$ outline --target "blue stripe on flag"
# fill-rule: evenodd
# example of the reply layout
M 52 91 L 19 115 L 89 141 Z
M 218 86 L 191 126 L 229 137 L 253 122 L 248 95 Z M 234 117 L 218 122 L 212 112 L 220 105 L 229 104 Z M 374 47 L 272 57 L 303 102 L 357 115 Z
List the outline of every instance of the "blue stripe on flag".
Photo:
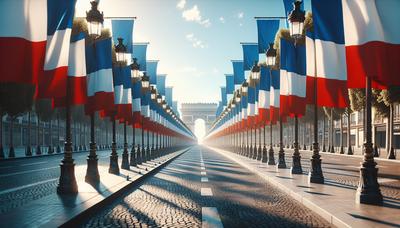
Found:
M 258 40 L 258 52 L 261 53 L 265 53 L 269 47 L 269 43 L 273 43 L 275 39 L 275 36 L 279 28 L 280 22 L 280 20 L 257 20 Z
M 113 41 L 115 45 L 118 44 L 118 38 L 123 38 L 123 43 L 126 47 L 127 48 L 127 52 L 131 53 L 132 51 L 133 33 L 134 21 L 133 19 L 123 20 L 119 20 L 113 19 L 112 21 L 111 19 Z
M 243 82 L 245 78 L 244 76 L 243 61 L 232 61 L 234 76 L 234 84 L 237 85 L 241 85 Z
M 314 31 L 315 35 L 315 39 L 318 39 L 326 41 L 331 41 L 338 44 L 344 44 L 345 40 L 344 39 L 344 33 L 343 20 L 342 5 L 341 0 L 332 0 L 328 1 L 312 0 L 313 24 Z
M 147 48 L 147 44 L 133 44 L 132 51 L 132 57 L 136 58 L 139 65 L 140 65 L 139 69 L 141 70 L 139 71 L 146 71 L 146 58 Z
M 243 68 L 246 72 L 246 70 L 251 70 L 251 69 L 254 64 L 254 62 L 259 60 L 258 45 L 259 44 L 255 43 L 253 44 L 242 44 L 243 52 Z
M 53 36 L 57 29 L 58 30 L 64 30 L 68 28 L 72 28 L 72 23 L 74 15 L 75 5 L 76 0 L 65 0 L 61 1 L 55 0 L 48 0 L 47 3 L 47 35 L 51 36 L 52 34 Z

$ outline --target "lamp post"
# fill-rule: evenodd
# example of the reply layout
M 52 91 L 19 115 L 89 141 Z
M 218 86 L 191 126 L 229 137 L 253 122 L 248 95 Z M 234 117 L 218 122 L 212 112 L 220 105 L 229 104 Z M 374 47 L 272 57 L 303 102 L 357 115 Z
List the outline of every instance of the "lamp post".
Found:
M 241 89 L 242 99 L 246 99 L 245 102 L 247 102 L 248 89 L 249 83 L 248 85 L 247 81 L 244 81 L 242 84 Z M 243 149 L 244 151 L 244 155 L 247 156 L 248 156 L 249 152 L 249 145 L 248 147 L 249 139 L 248 131 L 246 128 L 246 144 Z
M 324 179 L 321 166 L 321 157 L 319 153 L 318 132 L 318 117 L 317 94 L 317 85 L 318 84 L 314 83 L 314 131 L 313 154 L 311 160 L 311 165 L 309 175 L 309 182 L 314 183 L 324 183 Z M 294 4 L 294 8 L 289 15 L 288 18 L 290 26 L 290 34 L 296 41 L 304 38 L 303 32 L 304 28 L 305 12 L 299 8 L 301 7 L 302 1 L 296 1 Z M 317 79 L 317 75 L 315 73 L 315 83 Z M 314 50 L 315 53 L 315 47 Z M 316 63 L 315 66 L 316 69 Z
M 140 80 L 140 66 L 137 62 L 137 59 L 135 58 L 131 59 L 133 60 L 131 64 L 130 63 L 131 75 L 132 84 L 138 83 Z M 136 166 L 137 164 L 137 151 L 135 151 L 136 143 L 135 126 L 133 126 L 132 129 L 132 145 L 130 161 L 130 166 Z M 135 119 L 133 119 L 133 123 L 137 122 L 137 120 Z
M 145 162 L 147 161 L 146 154 L 146 150 L 144 140 L 144 133 L 145 129 L 144 122 L 144 118 L 142 118 L 141 121 L 141 135 L 142 135 L 141 139 L 142 143 L 142 147 L 141 162 Z M 150 87 L 149 81 L 149 77 L 147 76 L 145 72 L 144 71 L 142 78 L 141 77 L 142 88 L 142 92 L 144 96 L 142 96 L 146 99 L 145 97 Z
M 266 52 L 266 64 L 269 69 L 270 77 L 272 77 L 271 70 L 271 68 L 276 66 L 276 60 L 277 52 L 275 48 L 273 47 L 273 43 L 270 43 L 268 48 Z M 272 138 L 273 140 L 273 129 L 272 120 L 270 123 L 270 147 L 268 151 L 268 165 L 275 165 L 274 152 Z M 281 167 L 286 167 L 284 157 L 284 152 L 282 146 L 279 152 L 280 158 L 283 153 L 283 160 L 279 159 L 280 164 L 278 164 L 278 168 Z M 264 130 L 264 135 L 265 133 L 265 128 Z
M 240 136 L 241 136 L 240 132 L 240 128 L 237 125 L 237 123 L 235 123 L 237 130 L 238 130 L 236 134 L 237 138 L 236 143 L 236 152 L 240 154 L 240 150 L 241 140 Z M 238 89 L 235 94 L 235 103 L 236 101 L 238 112 L 241 108 L 241 99 L 240 90 Z M 236 118 L 239 119 L 241 118 Z
M 95 135 L 95 125 L 94 127 L 95 122 L 94 118 L 95 113 L 93 111 L 90 115 L 90 142 L 89 155 L 87 161 L 87 170 L 85 178 L 85 181 L 89 183 L 98 183 L 100 179 L 98 168 L 98 160 L 96 152 L 97 146 L 96 148 Z M 86 19 L 88 23 L 88 31 L 89 35 L 93 40 L 93 46 L 97 38 L 101 36 L 101 32 L 103 25 L 104 20 L 103 13 L 100 13 L 97 8 L 98 6 L 98 2 L 92 0 L 91 5 L 92 7 L 90 11 L 85 14 L 87 14 Z
M 254 88 L 259 83 L 260 79 L 260 74 L 261 68 L 258 63 L 258 61 L 255 61 L 253 66 L 252 67 L 250 77 L 252 81 Z M 253 159 L 255 159 L 260 160 L 261 156 L 261 151 L 257 148 L 257 144 L 256 127 L 256 123 L 253 123 L 255 140 L 255 143 L 253 151 Z M 261 138 L 261 135 L 258 136 Z M 256 106 L 255 108 L 257 108 Z M 254 120 L 255 122 L 255 119 Z M 260 133 L 261 134 L 261 131 Z M 261 143 L 261 140 L 260 141 Z
M 151 88 L 151 101 L 153 102 L 154 108 L 157 104 L 157 91 L 155 87 L 153 85 Z M 157 146 L 154 144 L 156 144 L 155 137 L 155 132 L 153 129 L 152 134 L 152 149 L 151 147 L 152 154 L 152 158 L 155 158 L 155 155 L 157 151 Z M 153 111 L 156 112 L 156 110 Z

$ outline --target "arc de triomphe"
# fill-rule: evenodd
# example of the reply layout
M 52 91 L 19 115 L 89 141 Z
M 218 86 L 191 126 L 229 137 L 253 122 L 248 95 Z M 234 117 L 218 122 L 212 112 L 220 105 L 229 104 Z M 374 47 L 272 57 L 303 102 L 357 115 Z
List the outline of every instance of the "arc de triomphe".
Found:
M 192 132 L 194 132 L 195 122 L 198 119 L 203 119 L 205 122 L 206 127 L 206 131 L 207 133 L 215 119 L 215 116 L 217 108 L 217 104 L 215 103 L 183 103 L 182 102 L 180 112 L 181 110 L 182 118 L 183 122 L 189 127 Z

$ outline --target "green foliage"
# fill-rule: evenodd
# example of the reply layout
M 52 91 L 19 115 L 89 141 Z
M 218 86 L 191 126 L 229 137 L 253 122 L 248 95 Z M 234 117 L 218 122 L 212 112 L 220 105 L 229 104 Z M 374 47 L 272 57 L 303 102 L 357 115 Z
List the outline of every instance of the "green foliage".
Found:
M 385 103 L 386 106 L 390 106 L 390 104 L 399 103 L 400 101 L 400 87 L 398 86 L 394 86 L 390 87 L 386 90 L 382 90 L 380 93 L 380 101 Z
M 50 121 L 55 113 L 52 106 L 52 100 L 50 99 L 40 99 L 35 101 L 35 105 L 34 107 L 37 115 L 41 121 Z
M 35 91 L 35 86 L 31 85 L 24 84 L 10 83 L 0 83 L 0 109 L 7 114 L 13 118 L 14 118 L 30 110 L 31 110 L 33 102 L 33 98 Z

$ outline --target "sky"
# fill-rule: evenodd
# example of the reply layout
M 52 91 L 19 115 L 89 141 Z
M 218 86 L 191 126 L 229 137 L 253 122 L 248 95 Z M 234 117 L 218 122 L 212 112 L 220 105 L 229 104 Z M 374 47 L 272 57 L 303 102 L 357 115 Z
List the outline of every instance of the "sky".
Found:
M 174 87 L 173 96 L 179 103 L 192 102 L 212 102 L 217 103 L 220 99 L 220 87 L 225 84 L 225 74 L 232 74 L 231 60 L 242 59 L 242 50 L 240 42 L 257 42 L 257 30 L 255 16 L 284 16 L 284 8 L 282 0 L 100 0 L 99 10 L 104 12 L 104 17 L 136 17 L 133 36 L 134 42 L 149 42 L 147 53 L 147 59 L 159 60 L 158 69 L 158 74 L 167 74 L 166 85 Z M 76 16 L 81 17 L 90 9 L 90 0 L 78 0 L 76 6 Z

